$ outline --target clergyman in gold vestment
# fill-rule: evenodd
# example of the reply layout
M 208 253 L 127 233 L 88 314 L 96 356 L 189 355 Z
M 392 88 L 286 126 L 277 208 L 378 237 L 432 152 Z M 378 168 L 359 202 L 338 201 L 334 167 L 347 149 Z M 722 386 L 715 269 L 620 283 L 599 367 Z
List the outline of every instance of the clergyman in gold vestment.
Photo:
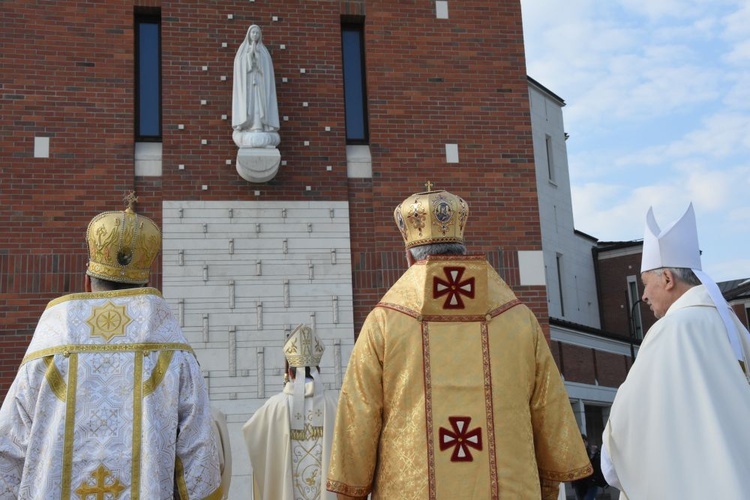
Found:
M 406 243 L 409 268 L 368 315 L 351 355 L 339 399 L 327 488 L 343 497 L 361 498 L 371 493 L 373 499 L 557 499 L 559 482 L 573 480 L 593 473 L 562 380 L 536 318 L 481 255 L 467 255 L 462 241 L 469 208 L 463 199 L 445 191 L 429 191 L 410 196 L 395 209 L 395 219 Z

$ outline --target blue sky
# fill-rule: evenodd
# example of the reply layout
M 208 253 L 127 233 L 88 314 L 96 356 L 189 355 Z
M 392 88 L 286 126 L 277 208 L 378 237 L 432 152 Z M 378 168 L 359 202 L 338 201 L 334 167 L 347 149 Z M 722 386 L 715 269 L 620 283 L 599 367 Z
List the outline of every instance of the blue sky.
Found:
M 717 281 L 750 277 L 750 2 L 729 0 L 522 0 L 528 74 L 565 100 L 564 116 L 573 203 L 576 228 L 601 240 L 642 239 L 647 209 L 653 205 L 657 221 L 663 227 L 681 215 L 691 201 L 695 207 L 704 271 Z

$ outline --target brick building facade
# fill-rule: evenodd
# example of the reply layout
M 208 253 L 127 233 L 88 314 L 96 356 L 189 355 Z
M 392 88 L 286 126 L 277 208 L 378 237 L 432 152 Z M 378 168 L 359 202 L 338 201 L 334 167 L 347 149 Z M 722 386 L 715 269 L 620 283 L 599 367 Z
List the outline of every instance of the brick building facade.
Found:
M 520 5 L 518 0 L 417 1 L 335 0 L 270 2 L 262 0 L 87 2 L 73 0 L 65 3 L 14 2 L 3 4 L 0 64 L 0 132 L 0 222 L 4 228 L 0 251 L 0 393 L 7 391 L 46 302 L 60 295 L 82 291 L 86 257 L 84 234 L 89 219 L 98 212 L 123 208 L 122 196 L 133 189 L 139 197 L 138 211 L 160 223 L 166 237 L 153 282 L 173 305 L 203 365 L 213 401 L 227 413 L 234 431 L 267 396 L 278 390 L 283 361 L 278 348 L 292 324 L 310 318 L 333 346 L 326 383 L 336 387 L 355 334 L 369 310 L 406 267 L 402 242 L 392 220 L 392 210 L 405 196 L 424 189 L 425 181 L 465 197 L 471 207 L 466 239 L 471 251 L 484 253 L 548 330 L 546 287 L 525 282 L 518 252 L 542 252 Z M 251 24 L 262 26 L 264 42 L 273 56 L 281 127 L 281 166 L 274 180 L 255 185 L 238 176 L 231 124 L 233 58 Z M 136 21 L 143 16 L 157 21 L 160 29 L 160 134 L 145 141 L 138 136 Z M 364 42 L 367 136 L 365 141 L 347 141 L 342 56 L 343 25 L 360 26 Z M 364 149 L 366 169 L 357 171 L 353 154 Z
M 5 234 L 0 249 L 0 307 L 4 311 L 0 387 L 7 387 L 38 317 L 49 298 L 81 290 L 85 262 L 83 232 L 92 214 L 121 207 L 122 193 L 135 189 L 140 197 L 140 210 L 160 223 L 164 200 L 341 201 L 349 203 L 355 327 L 403 268 L 402 244 L 390 218 L 394 205 L 429 180 L 465 197 L 472 206 L 467 238 L 472 250 L 492 254 L 511 285 L 519 285 L 514 250 L 539 250 L 540 241 L 519 1 L 451 3 L 448 18 L 437 18 L 435 1 L 393 2 L 332 0 L 312 2 L 158 1 L 107 3 L 69 2 L 51 7 L 33 3 L 4 5 L 1 99 L 3 103 L 0 212 Z M 231 163 L 237 154 L 226 115 L 231 111 L 232 61 L 250 24 L 259 24 L 274 60 L 279 101 L 282 166 L 275 180 L 255 186 L 240 178 Z M 135 100 L 134 16 L 140 12 L 156 12 L 161 18 L 162 151 L 160 175 L 139 176 L 135 166 Z M 364 23 L 371 178 L 348 178 L 341 52 L 341 25 L 348 20 Z M 515 288 L 537 313 L 546 310 L 543 287 Z M 460 162 L 446 164 L 445 144 L 457 144 Z M 49 142 L 48 157 L 34 157 L 39 138 Z

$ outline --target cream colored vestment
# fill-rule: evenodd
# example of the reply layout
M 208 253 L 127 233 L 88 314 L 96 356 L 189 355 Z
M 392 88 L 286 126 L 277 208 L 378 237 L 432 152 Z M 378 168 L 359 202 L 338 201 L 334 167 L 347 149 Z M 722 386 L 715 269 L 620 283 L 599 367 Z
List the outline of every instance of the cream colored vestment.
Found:
M 672 304 L 663 318 L 656 322 L 648 332 L 626 380 L 618 390 L 603 437 L 603 444 L 622 489 L 622 497 L 632 500 L 673 498 L 682 500 L 747 498 L 750 493 L 750 425 L 750 386 L 727 338 L 725 327 L 708 292 L 701 284 L 692 288 Z M 741 337 L 746 360 L 750 350 L 745 337 Z M 603 462 L 603 470 L 610 468 Z

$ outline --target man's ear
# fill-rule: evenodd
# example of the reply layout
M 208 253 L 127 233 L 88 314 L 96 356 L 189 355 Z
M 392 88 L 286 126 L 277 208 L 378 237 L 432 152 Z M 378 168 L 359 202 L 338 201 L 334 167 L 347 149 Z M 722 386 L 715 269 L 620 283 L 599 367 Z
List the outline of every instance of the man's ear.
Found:
M 665 288 L 667 290 L 671 290 L 675 285 L 675 279 L 672 273 L 669 269 L 664 269 L 663 272 L 662 276 L 664 280 Z

